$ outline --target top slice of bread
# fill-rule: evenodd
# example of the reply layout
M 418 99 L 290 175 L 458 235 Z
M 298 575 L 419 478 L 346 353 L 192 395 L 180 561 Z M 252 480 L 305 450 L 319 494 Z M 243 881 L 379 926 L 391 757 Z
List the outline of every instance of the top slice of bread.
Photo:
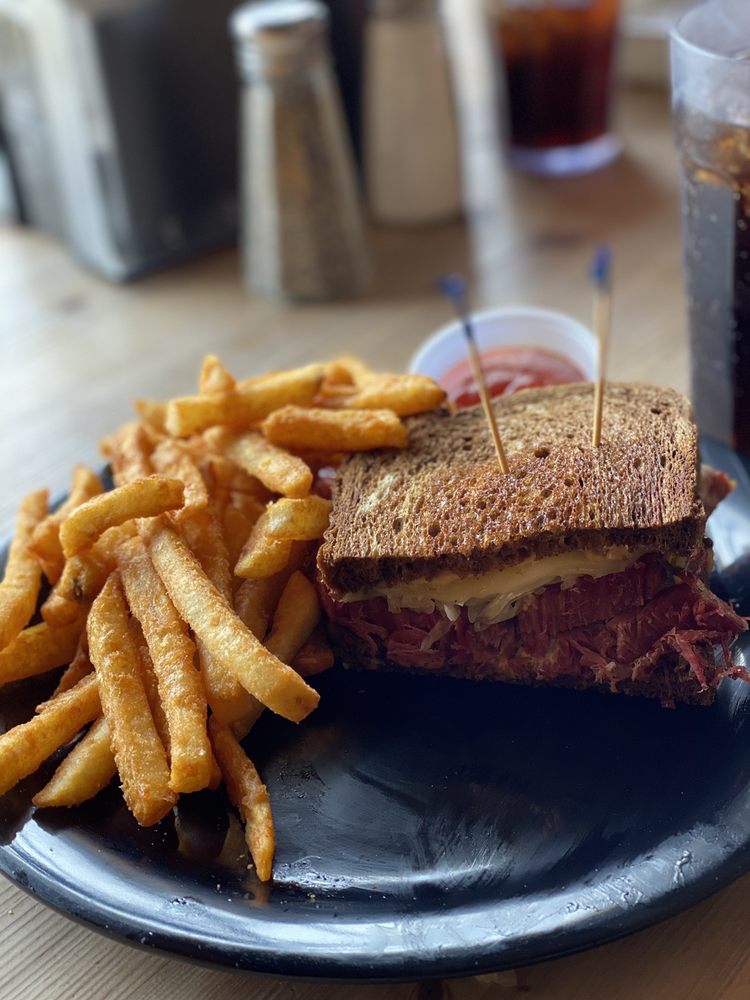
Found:
M 669 556 L 687 557 L 702 541 L 706 516 L 698 494 L 699 472 L 698 435 L 688 400 L 673 390 L 645 385 L 608 383 L 605 391 L 601 445 L 595 449 L 591 445 L 593 386 L 589 384 L 534 389 L 493 401 L 495 413 L 509 461 L 510 475 L 502 475 L 481 406 L 450 414 L 446 410 L 408 419 L 409 447 L 403 451 L 388 450 L 354 455 L 342 464 L 335 487 L 331 524 L 317 557 L 322 576 L 334 594 L 359 593 L 416 579 L 431 578 L 445 570 L 472 576 L 496 567 L 572 549 L 603 550 L 613 546 L 645 547 Z

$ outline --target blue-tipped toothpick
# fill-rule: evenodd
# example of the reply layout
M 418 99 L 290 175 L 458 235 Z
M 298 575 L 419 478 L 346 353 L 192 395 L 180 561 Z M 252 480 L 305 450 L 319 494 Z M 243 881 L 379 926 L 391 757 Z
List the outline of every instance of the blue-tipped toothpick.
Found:
M 591 269 L 591 275 L 594 286 L 593 327 L 598 344 L 598 362 L 597 379 L 595 385 L 592 439 L 592 446 L 597 449 L 601 440 L 602 415 L 607 351 L 611 326 L 612 306 L 612 249 L 606 245 L 601 245 L 596 249 Z
M 438 288 L 447 299 L 452 303 L 464 330 L 468 351 L 486 418 L 489 426 L 501 471 L 505 474 L 509 474 L 509 467 L 491 404 L 471 321 L 466 284 L 462 276 L 455 274 L 443 276 L 438 282 Z

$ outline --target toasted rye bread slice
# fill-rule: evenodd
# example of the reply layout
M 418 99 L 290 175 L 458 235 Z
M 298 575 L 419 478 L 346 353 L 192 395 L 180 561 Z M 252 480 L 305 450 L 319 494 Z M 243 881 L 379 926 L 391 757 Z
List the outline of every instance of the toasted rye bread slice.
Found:
M 606 388 L 601 447 L 590 446 L 594 387 L 588 384 L 535 389 L 495 401 L 494 408 L 510 465 L 510 475 L 501 474 L 481 407 L 466 409 L 454 415 L 441 411 L 408 419 L 409 448 L 398 452 L 389 450 L 352 456 L 341 466 L 335 487 L 331 524 L 317 558 L 322 577 L 335 595 L 364 592 L 410 580 L 432 578 L 444 570 L 474 576 L 492 568 L 574 549 L 601 551 L 618 544 L 687 558 L 701 544 L 707 515 L 698 494 L 699 474 L 698 436 L 688 399 L 671 389 L 609 382 Z

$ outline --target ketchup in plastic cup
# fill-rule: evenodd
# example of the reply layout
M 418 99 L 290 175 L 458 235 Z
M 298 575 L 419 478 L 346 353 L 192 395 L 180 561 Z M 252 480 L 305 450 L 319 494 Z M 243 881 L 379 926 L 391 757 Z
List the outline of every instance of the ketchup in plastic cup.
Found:
M 482 366 L 490 397 L 507 396 L 524 389 L 587 381 L 584 373 L 568 359 L 557 353 L 535 347 L 509 346 L 496 348 L 480 352 Z M 441 384 L 448 394 L 450 401 L 459 408 L 477 405 L 481 401 L 470 363 L 467 359 L 456 364 L 441 377 Z
M 511 394 L 521 389 L 573 382 L 589 382 L 596 378 L 598 349 L 595 335 L 578 320 L 566 314 L 536 307 L 513 306 L 473 312 L 472 325 L 487 381 L 494 396 Z M 430 376 L 446 390 L 452 402 L 460 406 L 472 405 L 478 401 L 462 323 L 455 321 L 441 328 L 424 340 L 410 361 L 408 371 Z

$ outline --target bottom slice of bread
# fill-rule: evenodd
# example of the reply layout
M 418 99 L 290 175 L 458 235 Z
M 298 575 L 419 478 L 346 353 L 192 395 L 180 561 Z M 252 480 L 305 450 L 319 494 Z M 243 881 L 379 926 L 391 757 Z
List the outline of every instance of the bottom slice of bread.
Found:
M 593 690 L 603 694 L 621 694 L 659 699 L 664 706 L 671 707 L 678 703 L 707 706 L 715 702 L 716 687 L 702 688 L 695 678 L 684 675 L 686 664 L 678 662 L 660 664 L 646 680 L 624 680 L 615 687 L 608 683 L 591 677 L 559 677 L 541 682 L 532 675 L 525 676 L 509 675 L 499 663 L 497 673 L 484 672 L 480 680 L 540 687 L 549 686 L 580 691 Z M 340 635 L 334 631 L 330 638 L 337 660 L 347 669 L 439 676 L 477 680 L 476 675 L 449 663 L 437 670 L 406 666 L 386 659 L 382 660 L 372 655 L 365 642 L 348 635 L 342 645 Z

